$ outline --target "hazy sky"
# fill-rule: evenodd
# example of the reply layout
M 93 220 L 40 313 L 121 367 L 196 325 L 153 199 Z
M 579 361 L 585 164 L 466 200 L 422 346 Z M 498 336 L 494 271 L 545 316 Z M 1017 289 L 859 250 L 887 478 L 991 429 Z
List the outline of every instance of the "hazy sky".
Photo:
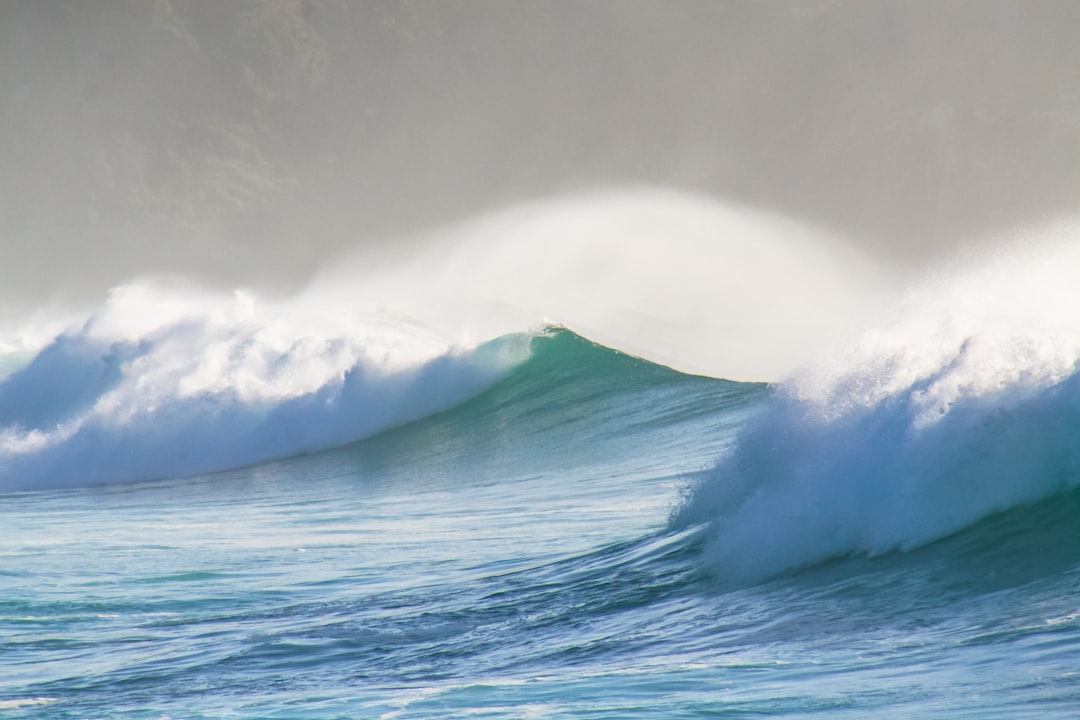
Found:
M 1014 224 L 1076 209 L 1080 192 L 1080 7 L 1074 0 L 744 0 L 523 0 L 361 1 L 331 0 L 2 0 L 0 14 L 0 301 L 9 309 L 56 294 L 92 297 L 116 282 L 146 272 L 184 272 L 228 285 L 295 286 L 343 249 L 407 243 L 415 233 L 524 201 L 604 187 L 649 185 L 749 205 L 834 229 L 886 264 L 919 265 L 957 244 Z

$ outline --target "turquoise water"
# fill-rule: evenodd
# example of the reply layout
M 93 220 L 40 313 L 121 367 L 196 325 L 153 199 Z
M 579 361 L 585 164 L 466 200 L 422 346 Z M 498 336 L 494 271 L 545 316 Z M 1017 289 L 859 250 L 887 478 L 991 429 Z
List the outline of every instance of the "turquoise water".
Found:
M 786 388 L 686 376 L 600 346 L 561 328 L 488 343 L 478 354 L 425 361 L 426 376 L 473 384 L 461 396 L 374 429 L 347 446 L 279 451 L 261 435 L 281 426 L 284 405 L 311 426 L 319 414 L 291 399 L 262 405 L 250 435 L 226 435 L 238 416 L 233 393 L 226 412 L 201 395 L 204 421 L 236 447 L 265 453 L 265 460 L 220 472 L 120 484 L 105 481 L 101 470 L 157 469 L 155 457 L 122 458 L 154 450 L 134 428 L 84 419 L 154 347 L 144 342 L 109 373 L 94 374 L 80 402 L 54 410 L 60 417 L 82 417 L 79 430 L 32 442 L 29 420 L 11 431 L 0 522 L 0 715 L 39 718 L 866 718 L 1068 718 L 1080 711 L 1080 496 L 1071 433 L 1039 434 L 1041 445 L 1019 429 L 1073 422 L 1074 376 L 950 404 L 946 422 L 912 431 L 928 383 L 828 416 L 819 400 Z M 56 351 L 24 366 L 0 387 L 10 401 L 54 363 Z M 155 417 L 169 443 L 187 432 L 189 418 L 174 407 Z M 976 499 L 978 479 L 992 477 L 993 502 Z M 432 398 L 401 384 L 417 408 Z

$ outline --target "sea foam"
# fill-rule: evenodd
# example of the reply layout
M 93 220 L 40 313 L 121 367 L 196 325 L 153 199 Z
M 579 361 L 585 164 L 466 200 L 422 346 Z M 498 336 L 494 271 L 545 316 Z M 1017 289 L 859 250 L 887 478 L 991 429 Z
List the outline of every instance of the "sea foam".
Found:
M 1042 232 L 1046 240 L 1038 247 L 1028 243 L 962 273 L 947 273 L 911 293 L 894 323 L 874 330 L 801 371 L 781 386 L 763 413 L 743 431 L 733 451 L 702 476 L 674 517 L 675 524 L 710 522 L 706 556 L 716 576 L 733 583 L 754 582 L 783 571 L 850 554 L 878 554 L 913 548 L 953 533 L 988 515 L 1045 498 L 1080 484 L 1080 450 L 1075 441 L 1080 424 L 1080 233 L 1069 223 Z
M 345 444 L 450 407 L 485 389 L 528 356 L 528 336 L 523 334 L 471 346 L 454 346 L 410 322 L 383 314 L 374 315 L 292 301 L 262 303 L 250 293 L 221 294 L 150 281 L 121 286 L 82 324 L 65 331 L 0 383 L 0 490 L 7 491 L 184 476 L 220 470 Z

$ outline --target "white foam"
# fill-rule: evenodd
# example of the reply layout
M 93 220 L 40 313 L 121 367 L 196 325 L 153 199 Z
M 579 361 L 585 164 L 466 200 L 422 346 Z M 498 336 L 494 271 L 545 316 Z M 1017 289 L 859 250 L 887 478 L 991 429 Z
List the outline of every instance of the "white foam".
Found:
M 180 476 L 219 470 L 344 444 L 447 408 L 486 388 L 527 356 L 528 338 L 524 335 L 477 347 L 454 346 L 424 330 L 396 319 L 367 314 L 345 305 L 319 307 L 301 300 L 262 303 L 251 293 L 218 294 L 149 281 L 121 287 L 80 327 L 66 332 L 40 352 L 31 363 L 0 384 L 0 491 Z
M 719 576 L 738 582 L 752 581 L 792 568 L 851 553 L 877 554 L 919 546 L 965 527 L 988 514 L 1031 502 L 1080 484 L 1080 449 L 1074 439 L 1080 426 L 1080 233 L 1072 222 L 1041 231 L 1042 244 L 1029 242 L 962 273 L 943 276 L 912 293 L 895 323 L 871 331 L 799 373 L 780 390 L 764 414 L 744 431 L 733 452 L 708 474 L 676 516 L 682 522 L 709 520 L 713 525 L 706 555 Z
M 24 707 L 47 705 L 52 704 L 57 702 L 57 698 L 41 697 L 31 698 L 8 700 L 4 700 L 0 701 L 0 709 L 16 709 Z

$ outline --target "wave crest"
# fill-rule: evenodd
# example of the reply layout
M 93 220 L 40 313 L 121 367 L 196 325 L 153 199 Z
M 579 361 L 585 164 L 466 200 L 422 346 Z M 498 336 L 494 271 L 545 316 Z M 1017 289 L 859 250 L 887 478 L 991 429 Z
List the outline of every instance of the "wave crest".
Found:
M 306 306 L 301 302 L 263 304 L 246 292 L 223 296 L 149 283 L 122 286 L 80 327 L 63 333 L 0 383 L 0 490 L 7 491 L 173 477 L 215 471 L 345 444 L 456 405 L 495 382 L 528 356 L 528 335 L 509 336 L 471 348 L 451 347 L 415 325 L 395 318 L 352 314 L 341 308 Z
M 917 547 L 960 530 L 989 515 L 1045 498 L 1080 484 L 1080 449 L 1074 440 L 1080 424 L 1080 305 L 1080 247 L 1071 229 L 1040 249 L 1027 248 L 912 294 L 896 323 L 873 331 L 797 375 L 779 389 L 763 413 L 743 431 L 733 451 L 702 476 L 674 517 L 675 525 L 707 521 L 711 524 L 706 556 L 719 577 L 734 583 L 754 582 L 791 569 L 850 554 L 878 554 Z

